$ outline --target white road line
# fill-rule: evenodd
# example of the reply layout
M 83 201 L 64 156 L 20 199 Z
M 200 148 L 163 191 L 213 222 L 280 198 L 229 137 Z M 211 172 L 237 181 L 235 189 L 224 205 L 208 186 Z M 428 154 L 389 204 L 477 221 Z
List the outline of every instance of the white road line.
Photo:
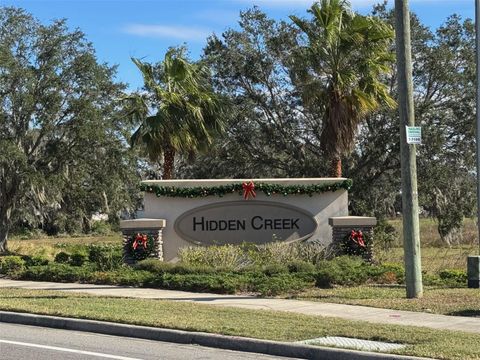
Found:
M 40 348 L 57 351 L 67 352 L 80 354 L 100 357 L 105 358 L 123 360 L 140 360 L 142 359 L 126 357 L 114 355 L 80 350 L 52 346 L 37 344 L 21 342 L 5 340 L 0 339 L 0 343 L 16 345 L 29 347 Z

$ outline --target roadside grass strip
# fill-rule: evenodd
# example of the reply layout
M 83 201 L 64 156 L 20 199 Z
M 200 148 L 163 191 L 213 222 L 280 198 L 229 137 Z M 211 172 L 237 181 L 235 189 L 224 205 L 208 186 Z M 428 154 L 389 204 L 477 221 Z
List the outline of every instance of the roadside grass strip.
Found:
M 478 289 L 458 288 L 451 288 L 427 286 L 424 289 L 424 296 L 419 299 L 407 299 L 405 296 L 405 286 L 395 285 L 388 286 L 364 285 L 366 286 L 346 287 L 338 287 L 330 289 L 323 289 L 313 288 L 288 297 L 301 300 L 315 301 L 333 303 L 366 306 L 399 310 L 424 312 L 447 315 L 462 316 L 480 317 L 480 292 Z
M 440 359 L 480 359 L 480 344 L 477 334 L 440 330 L 434 330 L 422 327 L 386 325 L 357 321 L 351 321 L 330 317 L 311 316 L 282 312 L 276 312 L 264 310 L 251 310 L 229 307 L 216 307 L 207 305 L 159 300 L 104 297 L 94 296 L 79 293 L 3 288 L 0 292 L 0 310 L 96 320 L 191 331 L 195 331 L 278 341 L 295 342 L 324 337 L 342 337 L 407 345 L 401 349 L 391 350 L 391 353 Z

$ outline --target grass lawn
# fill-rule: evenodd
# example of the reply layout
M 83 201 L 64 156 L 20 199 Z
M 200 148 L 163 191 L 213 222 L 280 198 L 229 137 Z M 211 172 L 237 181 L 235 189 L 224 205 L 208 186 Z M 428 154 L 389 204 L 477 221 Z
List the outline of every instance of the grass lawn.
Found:
M 393 309 L 436 313 L 448 315 L 467 316 L 473 316 L 480 317 L 480 289 L 456 288 L 447 288 L 425 287 L 424 292 L 424 297 L 420 299 L 405 299 L 405 288 L 402 286 L 359 286 L 357 287 L 349 287 L 329 289 L 325 289 L 313 288 L 291 297 L 297 299 L 346 304 L 367 306 Z
M 193 331 L 199 331 L 281 341 L 296 341 L 325 336 L 343 336 L 408 344 L 407 348 L 395 352 L 400 354 L 430 357 L 441 359 L 480 359 L 480 344 L 477 334 L 438 330 L 416 327 L 374 324 L 326 317 L 310 316 L 289 313 L 217 307 L 206 305 L 158 300 L 99 297 L 86 295 L 47 291 L 16 289 L 0 289 L 0 309 L 4 310 L 109 321 Z
M 465 219 L 462 233 L 463 239 L 462 243 L 449 247 L 444 243 L 441 240 L 437 230 L 437 224 L 435 220 L 431 218 L 420 218 L 420 231 L 422 266 L 423 271 L 430 273 L 434 273 L 446 269 L 459 269 L 466 270 L 466 261 L 468 255 L 479 255 L 479 245 L 477 239 L 477 227 L 474 219 Z M 403 264 L 403 231 L 401 218 L 387 221 L 397 230 L 399 236 L 393 247 L 386 249 L 376 248 L 375 253 L 376 259 L 380 262 L 387 262 Z
M 438 224 L 434 218 L 420 218 L 420 234 L 422 245 L 440 247 L 444 246 L 439 236 L 437 228 Z M 463 239 L 462 244 L 476 244 L 478 249 L 477 233 L 478 231 L 475 219 L 471 218 L 465 218 L 464 220 L 462 232 Z M 399 234 L 399 244 L 401 244 L 403 240 L 403 227 L 401 219 L 392 219 L 387 221 L 392 225 L 393 225 Z
M 466 270 L 467 257 L 470 255 L 478 255 L 478 244 L 473 245 L 461 245 L 449 247 L 430 247 L 422 246 L 421 250 L 422 266 L 422 270 L 433 274 L 445 269 L 457 269 Z M 387 250 L 380 250 L 375 252 L 375 259 L 381 263 L 386 263 L 384 262 L 403 264 L 404 263 L 403 256 L 403 247 L 395 247 Z
M 22 239 L 18 237 L 14 237 L 8 240 L 8 248 L 11 253 L 33 256 L 36 255 L 41 255 L 53 260 L 57 253 L 63 250 L 72 251 L 76 248 L 90 244 L 113 244 L 122 245 L 122 238 L 120 234 L 113 234 L 115 235 L 97 236 L 85 236 L 47 237 L 43 237 L 32 239 Z

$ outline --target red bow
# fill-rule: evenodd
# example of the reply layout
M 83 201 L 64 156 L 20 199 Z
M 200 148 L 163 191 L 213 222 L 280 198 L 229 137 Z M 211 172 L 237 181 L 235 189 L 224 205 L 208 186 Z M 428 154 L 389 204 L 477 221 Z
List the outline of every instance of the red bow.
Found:
M 249 197 L 255 198 L 256 196 L 256 194 L 254 190 L 255 188 L 253 181 L 249 181 L 251 182 L 244 182 L 242 185 L 243 193 L 243 197 L 246 201 Z
M 350 236 L 351 240 L 356 243 L 361 247 L 366 247 L 365 244 L 363 237 L 363 234 L 361 230 L 357 231 L 352 230 Z
M 147 247 L 148 240 L 147 235 L 143 234 L 137 234 L 135 238 L 132 246 L 135 251 L 139 245 L 142 245 L 145 250 Z

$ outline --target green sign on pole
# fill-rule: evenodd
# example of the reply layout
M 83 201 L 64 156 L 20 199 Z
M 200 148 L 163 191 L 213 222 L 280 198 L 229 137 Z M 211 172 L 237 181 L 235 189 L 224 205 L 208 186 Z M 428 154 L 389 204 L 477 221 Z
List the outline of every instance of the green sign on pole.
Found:
M 406 126 L 406 132 L 407 144 L 421 144 L 421 127 L 415 126 Z

